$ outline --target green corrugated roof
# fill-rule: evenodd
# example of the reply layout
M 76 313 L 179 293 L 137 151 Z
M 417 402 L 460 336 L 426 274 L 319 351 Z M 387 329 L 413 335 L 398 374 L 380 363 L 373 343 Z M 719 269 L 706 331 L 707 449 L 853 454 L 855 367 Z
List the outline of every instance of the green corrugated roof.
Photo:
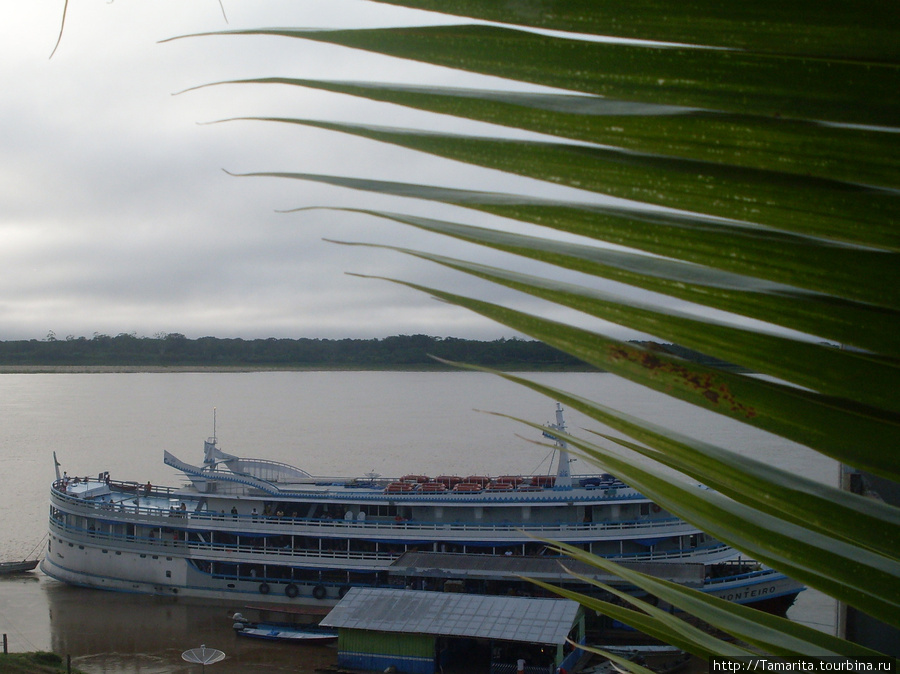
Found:
M 401 633 L 431 634 L 438 636 L 471 637 L 554 645 L 564 643 L 578 616 L 579 604 L 571 600 L 521 597 L 495 596 L 392 589 L 352 588 L 321 624 L 329 627 Z

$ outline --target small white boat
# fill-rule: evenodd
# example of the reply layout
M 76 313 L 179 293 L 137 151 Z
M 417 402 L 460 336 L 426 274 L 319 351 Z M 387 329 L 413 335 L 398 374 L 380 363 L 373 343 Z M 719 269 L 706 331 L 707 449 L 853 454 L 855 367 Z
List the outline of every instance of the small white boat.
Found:
M 38 564 L 40 560 L 37 559 L 12 562 L 0 562 L 0 575 L 5 574 L 11 574 L 27 572 L 33 570 Z
M 267 640 L 309 644 L 324 644 L 338 640 L 338 632 L 314 626 L 304 626 L 287 623 L 257 622 L 251 622 L 245 619 L 239 612 L 232 617 L 234 630 L 237 635 L 252 638 Z

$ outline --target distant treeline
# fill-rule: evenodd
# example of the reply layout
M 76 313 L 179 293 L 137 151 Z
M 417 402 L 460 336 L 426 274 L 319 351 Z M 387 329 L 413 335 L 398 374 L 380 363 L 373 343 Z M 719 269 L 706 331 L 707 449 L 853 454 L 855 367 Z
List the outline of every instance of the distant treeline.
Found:
M 596 371 L 594 367 L 538 341 L 514 338 L 489 341 L 419 335 L 403 335 L 377 339 L 239 339 L 207 337 L 192 340 L 179 333 L 160 334 L 153 337 L 144 337 L 123 333 L 116 336 L 96 334 L 91 338 L 70 336 L 60 340 L 51 332 L 44 340 L 0 341 L 0 366 L 99 367 L 212 367 L 376 369 L 438 369 L 445 367 L 434 358 L 498 369 Z M 632 341 L 635 345 L 715 367 L 730 367 L 724 363 L 677 345 Z
M 442 368 L 432 356 L 448 360 L 496 368 L 589 370 L 594 369 L 572 357 L 537 341 L 518 339 L 502 339 L 487 341 L 421 335 L 395 336 L 379 339 L 238 339 L 208 337 L 190 339 L 179 333 L 142 337 L 124 333 L 116 336 L 97 334 L 90 338 L 72 336 L 59 340 L 52 334 L 43 340 L 0 341 L 0 365 L 15 366 L 133 366 L 164 367 L 168 366 L 322 368 Z

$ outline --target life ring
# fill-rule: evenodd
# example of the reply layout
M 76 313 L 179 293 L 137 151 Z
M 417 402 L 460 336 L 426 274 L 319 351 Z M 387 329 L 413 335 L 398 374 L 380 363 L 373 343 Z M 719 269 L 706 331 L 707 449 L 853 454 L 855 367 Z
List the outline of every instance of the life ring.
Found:
M 313 590 L 313 597 L 319 600 L 325 598 L 327 592 L 325 587 L 322 585 L 316 585 Z
M 259 585 L 259 592 L 264 595 L 269 593 L 270 591 L 270 586 L 266 583 L 264 582 Z
M 657 513 L 661 511 L 661 507 L 655 503 L 651 505 L 651 510 L 655 513 Z
M 285 595 L 290 598 L 294 598 L 298 596 L 299 592 L 297 586 L 291 583 L 285 587 Z

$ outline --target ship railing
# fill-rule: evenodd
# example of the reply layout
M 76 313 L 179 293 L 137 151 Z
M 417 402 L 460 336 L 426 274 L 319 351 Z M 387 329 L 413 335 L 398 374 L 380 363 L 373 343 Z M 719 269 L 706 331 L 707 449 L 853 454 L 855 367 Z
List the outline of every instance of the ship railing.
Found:
M 695 559 L 699 553 L 711 554 L 717 552 L 723 552 L 731 549 L 726 543 L 715 543 L 679 549 L 652 551 L 609 555 L 605 555 L 606 558 L 619 562 L 669 561 L 683 559 Z
M 445 531 L 479 533 L 519 532 L 524 531 L 539 533 L 569 533 L 634 530 L 645 532 L 652 530 L 661 533 L 672 533 L 676 530 L 694 530 L 695 528 L 676 517 L 589 522 L 569 522 L 559 521 L 539 523 L 530 523 L 503 521 L 491 522 L 456 521 L 449 522 L 408 520 L 378 520 L 374 519 L 358 520 L 317 518 L 281 517 L 188 511 L 188 515 L 192 523 L 206 520 L 212 522 L 238 523 L 243 527 L 249 524 L 253 525 L 253 531 L 302 534 L 308 532 L 323 535 L 327 533 L 342 535 L 352 532 L 408 532 L 412 533 Z
M 172 548 L 185 547 L 185 540 L 181 537 L 175 538 L 171 532 L 164 538 L 138 536 L 134 534 L 119 534 L 91 528 L 78 527 L 67 523 L 64 518 L 50 516 L 50 529 L 64 533 L 77 540 L 95 543 L 100 542 L 126 544 L 135 551 L 144 551 L 133 546 L 143 544 L 147 546 L 148 552 L 152 547 L 156 552 L 156 548 Z
M 174 524 L 171 520 L 182 520 L 187 525 L 224 523 L 223 529 L 231 528 L 237 523 L 243 528 L 261 533 L 281 534 L 346 535 L 352 533 L 375 533 L 384 532 L 413 534 L 432 532 L 514 534 L 523 532 L 558 535 L 595 534 L 605 532 L 635 532 L 673 535 L 682 531 L 693 531 L 694 527 L 676 517 L 587 522 L 567 522 L 559 521 L 542 523 L 453 521 L 445 522 L 406 520 L 383 521 L 370 519 L 364 521 L 339 519 L 282 517 L 221 513 L 191 510 L 169 510 L 154 506 L 126 504 L 109 499 L 83 499 L 56 491 L 54 497 L 66 503 L 75 511 L 83 513 L 92 510 L 102 510 L 104 518 L 140 523 L 159 523 L 164 521 Z M 176 501 L 172 491 L 159 490 L 155 497 L 167 499 L 167 503 Z
M 141 546 L 138 552 L 143 550 L 157 552 L 162 549 L 177 549 L 195 551 L 208 558 L 212 551 L 227 555 L 224 559 L 239 561 L 233 555 L 246 555 L 248 560 L 259 561 L 264 558 L 276 559 L 280 557 L 325 559 L 355 561 L 382 561 L 387 563 L 399 557 L 401 553 L 388 551 L 378 552 L 320 548 L 312 549 L 208 542 L 185 539 L 183 532 L 178 531 L 161 537 L 138 536 L 131 534 L 119 534 L 69 525 L 63 520 L 51 517 L 51 525 L 58 530 L 86 541 L 116 543 L 124 543 L 130 546 Z M 713 553 L 730 549 L 725 543 L 716 543 L 677 550 L 651 551 L 608 556 L 609 559 L 620 561 L 670 561 L 695 557 L 700 553 Z M 749 578 L 762 572 L 746 573 Z
M 120 493 L 128 497 L 137 496 L 160 497 L 171 498 L 176 489 L 169 487 L 152 485 L 149 491 L 146 487 L 146 483 L 142 484 L 134 481 L 102 480 L 91 476 L 84 478 L 69 477 L 69 485 L 77 478 L 81 483 L 107 484 L 113 493 Z M 77 500 L 84 500 L 77 496 L 73 496 L 66 493 L 66 480 L 61 479 L 53 482 L 52 489 L 62 497 Z
M 675 517 L 588 523 L 576 523 L 558 522 L 534 524 L 504 522 L 486 523 L 458 522 L 378 522 L 371 520 L 363 522 L 337 520 L 296 518 L 266 518 L 262 516 L 214 514 L 190 511 L 169 511 L 154 507 L 124 505 L 108 502 L 93 502 L 77 499 L 68 499 L 72 512 L 103 511 L 103 518 L 145 524 L 193 527 L 204 525 L 215 530 L 229 530 L 237 526 L 255 533 L 334 536 L 383 533 L 416 536 L 424 533 L 503 534 L 517 535 L 523 532 L 561 536 L 595 535 L 605 532 L 623 532 L 662 535 L 675 535 L 679 533 L 695 531 L 695 527 Z
M 516 504 L 523 493 L 528 494 L 528 504 L 541 504 L 552 503 L 563 504 L 573 501 L 572 488 L 549 487 L 539 490 L 527 490 L 467 492 L 458 493 L 451 490 L 438 493 L 416 491 L 390 493 L 380 490 L 374 493 L 360 493 L 355 491 L 348 494 L 355 502 L 383 501 L 387 495 L 398 504 L 413 505 L 428 503 L 438 496 L 441 505 L 451 505 L 462 503 L 479 505 L 488 504 Z M 591 502 L 597 504 L 612 501 L 648 501 L 647 497 L 629 487 L 623 487 L 606 489 L 586 487 Z M 300 499 L 321 497 L 324 492 L 313 490 L 282 490 L 276 495 L 281 498 L 293 498 Z M 321 482 L 319 486 L 336 486 Z
M 707 579 L 705 584 L 712 585 L 734 582 L 733 581 L 746 579 L 775 574 L 780 573 L 770 568 L 761 568 L 748 572 L 734 575 Z
M 93 498 L 84 498 L 80 496 L 67 494 L 62 489 L 54 489 L 52 496 L 56 501 L 67 506 L 72 513 L 83 514 L 92 511 L 102 511 L 105 519 L 119 519 L 130 522 L 157 522 L 165 518 L 185 519 L 196 512 L 171 509 L 176 503 L 184 502 L 173 488 L 155 488 L 148 490 L 135 482 L 136 490 L 123 492 L 119 490 Z M 167 504 L 165 508 L 155 505 L 140 504 L 141 498 L 152 504 L 153 500 Z M 121 499 L 122 494 L 127 495 Z M 136 500 L 137 504 L 132 503 Z
M 134 552 L 160 553 L 165 550 L 176 550 L 198 552 L 200 557 L 209 558 L 215 553 L 222 554 L 221 560 L 236 562 L 244 561 L 237 556 L 244 556 L 245 560 L 262 564 L 266 559 L 291 558 L 330 559 L 336 561 L 379 561 L 387 564 L 398 558 L 402 552 L 369 552 L 340 549 L 312 549 L 268 546 L 264 547 L 242 544 L 213 543 L 193 540 L 185 540 L 183 536 L 172 537 L 171 533 L 162 537 L 139 536 L 132 534 L 119 534 L 69 525 L 63 520 L 51 518 L 51 528 L 65 533 L 74 539 L 96 544 L 101 543 L 126 545 Z
M 379 561 L 387 564 L 397 559 L 402 554 L 398 552 L 366 552 L 342 549 L 338 550 L 293 548 L 260 547 L 245 545 L 210 543 L 190 541 L 184 546 L 204 559 L 216 558 L 220 561 L 263 563 L 267 560 L 283 562 L 283 558 L 298 559 L 310 559 L 354 562 L 363 561 Z M 215 553 L 222 555 L 218 558 Z

